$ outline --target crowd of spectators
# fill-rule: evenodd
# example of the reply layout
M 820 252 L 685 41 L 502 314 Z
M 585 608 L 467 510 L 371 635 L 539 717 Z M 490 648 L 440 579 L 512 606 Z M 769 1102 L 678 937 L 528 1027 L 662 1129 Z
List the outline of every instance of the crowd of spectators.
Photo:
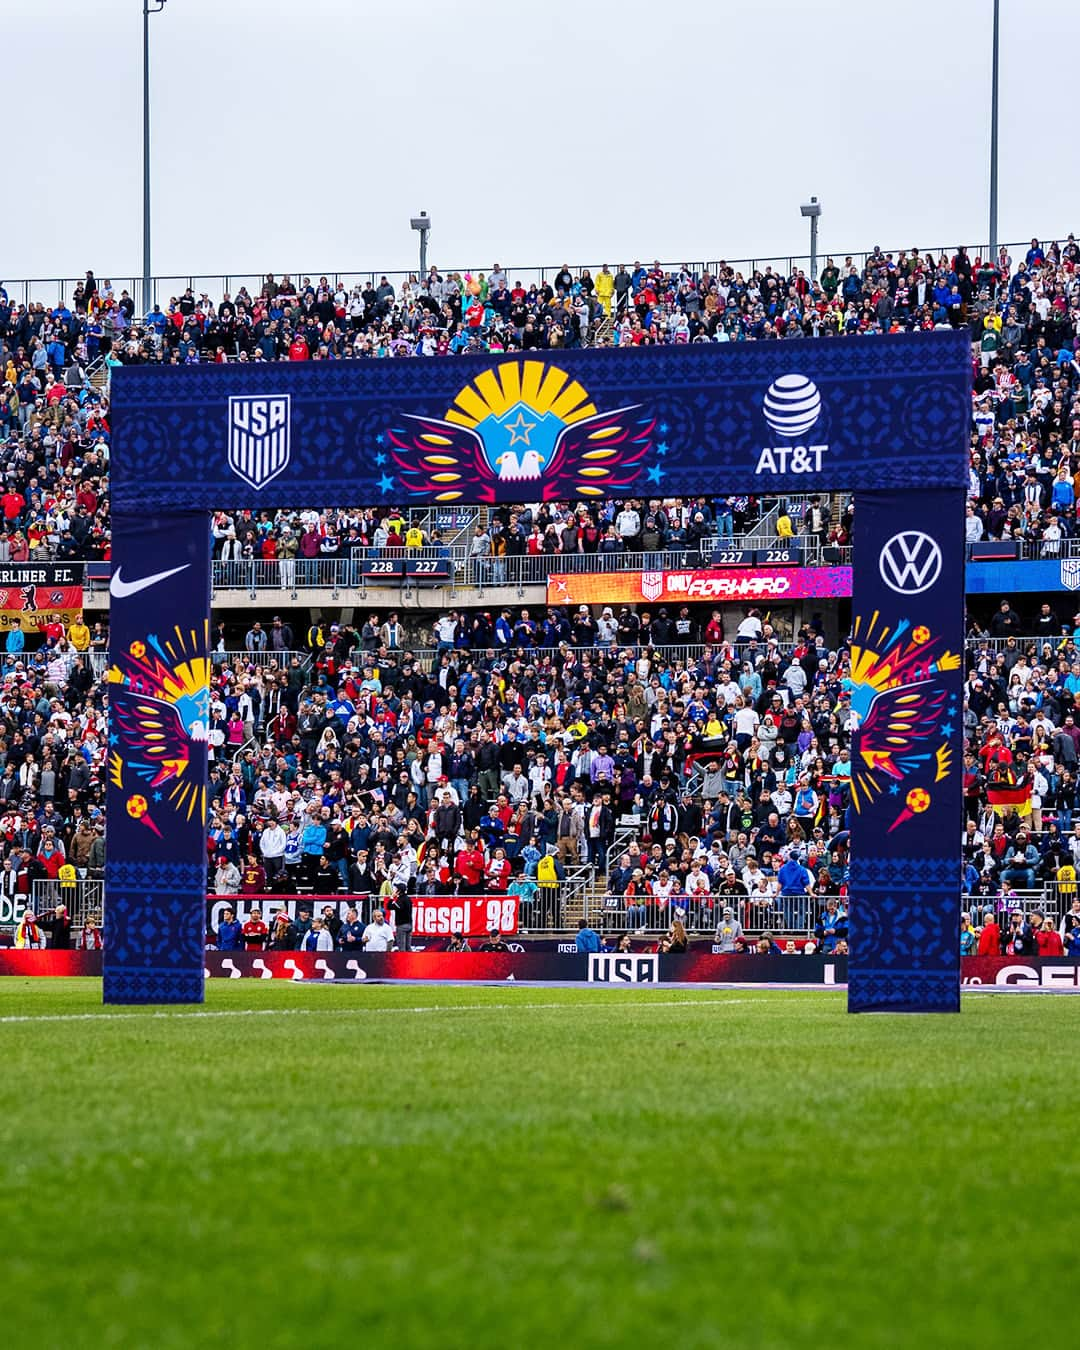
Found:
M 399 905 L 421 887 L 479 890 L 515 886 L 540 921 L 555 916 L 558 873 L 588 865 L 605 879 L 604 906 L 617 925 L 720 930 L 729 916 L 745 928 L 810 932 L 846 898 L 846 779 L 851 723 L 844 689 L 847 646 L 826 647 L 820 623 L 782 639 L 759 615 L 745 615 L 735 642 L 690 612 L 595 609 L 446 613 L 435 622 L 433 665 L 410 656 L 409 639 L 394 613 L 293 635 L 281 620 L 249 633 L 251 655 L 280 651 L 280 666 L 216 664 L 207 884 L 241 889 L 251 867 L 264 885 L 360 889 Z M 1080 465 L 1079 248 L 1071 236 L 1063 246 L 1032 244 L 1019 259 L 874 249 L 861 265 L 827 259 L 820 276 L 635 266 L 560 273 L 545 285 L 520 287 L 501 270 L 352 288 L 269 277 L 258 295 L 178 296 L 146 317 L 91 274 L 66 306 L 16 305 L 0 284 L 0 468 L 4 473 L 0 559 L 108 557 L 108 388 L 85 378 L 95 359 L 111 363 L 388 357 L 603 344 L 759 340 L 963 327 L 972 335 L 975 390 L 967 538 L 1022 538 L 1059 551 L 1075 530 Z M 1005 600 L 986 629 L 973 622 L 967 697 L 965 886 L 975 902 L 1008 905 L 1008 892 L 1041 889 L 1061 912 L 1077 861 L 1080 618 L 1066 625 L 1050 604 L 1022 620 Z M 24 888 L 62 852 L 82 877 L 95 875 L 88 848 L 101 833 L 104 696 L 91 657 L 108 642 L 102 629 L 85 645 L 82 626 L 42 634 L 40 652 L 9 651 L 0 705 L 4 854 Z M 474 531 L 471 555 L 492 571 L 513 554 L 691 551 L 704 536 L 738 534 L 757 517 L 753 498 L 507 507 Z M 361 548 L 441 547 L 439 536 L 388 508 L 260 515 L 224 510 L 212 520 L 215 555 L 225 562 L 274 557 L 297 565 Z M 1029 811 L 990 812 L 986 789 L 1000 780 L 1030 788 Z M 851 516 L 831 519 L 823 502 L 803 522 L 825 542 L 847 542 Z M 631 846 L 608 858 L 620 820 L 638 821 Z M 654 648 L 700 643 L 703 651 L 669 659 Z M 306 644 L 314 656 L 310 669 L 285 654 Z M 554 885 L 536 874 L 545 859 L 557 872 Z

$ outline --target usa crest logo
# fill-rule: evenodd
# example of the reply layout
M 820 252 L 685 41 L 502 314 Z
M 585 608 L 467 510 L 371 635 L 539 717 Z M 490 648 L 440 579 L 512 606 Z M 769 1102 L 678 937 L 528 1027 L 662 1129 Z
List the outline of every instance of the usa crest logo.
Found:
M 650 571 L 641 573 L 641 581 L 640 585 L 643 598 L 650 601 L 656 600 L 662 592 L 664 587 L 664 576 L 663 572 Z
M 234 473 L 256 490 L 260 490 L 287 467 L 290 457 L 291 399 L 289 395 L 247 395 L 229 397 L 229 426 L 228 465 Z
M 1066 589 L 1076 591 L 1080 586 L 1080 558 L 1063 558 L 1060 564 L 1060 571 L 1061 583 Z

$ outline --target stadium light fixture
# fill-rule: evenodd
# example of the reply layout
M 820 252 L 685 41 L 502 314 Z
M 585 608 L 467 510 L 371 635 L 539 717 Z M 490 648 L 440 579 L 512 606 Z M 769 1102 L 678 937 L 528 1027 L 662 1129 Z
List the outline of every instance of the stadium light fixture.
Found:
M 822 207 L 816 196 L 811 196 L 810 200 L 801 204 L 800 211 L 803 218 L 810 218 L 810 266 L 811 280 L 815 279 L 817 272 L 817 241 L 818 219 L 822 213 Z
M 151 307 L 151 212 L 150 181 L 150 91 L 149 52 L 149 16 L 163 11 L 167 0 L 143 0 L 143 226 L 143 273 L 142 314 L 146 314 Z
M 427 271 L 427 242 L 432 222 L 426 211 L 421 210 L 418 216 L 410 218 L 411 228 L 420 233 L 420 280 L 423 281 Z

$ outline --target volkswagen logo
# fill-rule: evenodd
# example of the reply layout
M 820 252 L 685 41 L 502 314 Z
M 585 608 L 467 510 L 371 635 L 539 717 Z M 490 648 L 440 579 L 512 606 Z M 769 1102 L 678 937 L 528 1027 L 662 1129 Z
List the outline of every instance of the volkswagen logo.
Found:
M 909 596 L 921 594 L 931 588 L 939 578 L 942 568 L 942 555 L 940 547 L 932 537 L 920 531 L 910 530 L 895 534 L 884 544 L 879 557 L 879 572 L 886 585 L 896 593 Z
M 763 414 L 768 425 L 778 436 L 788 439 L 800 438 L 808 433 L 820 417 L 822 405 L 821 396 L 815 384 L 801 374 L 787 374 L 777 378 L 767 389 L 763 403 Z

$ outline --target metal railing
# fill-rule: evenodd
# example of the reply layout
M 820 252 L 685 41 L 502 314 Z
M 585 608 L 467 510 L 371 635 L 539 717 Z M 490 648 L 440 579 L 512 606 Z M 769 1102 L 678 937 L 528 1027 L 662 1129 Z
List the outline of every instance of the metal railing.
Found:
M 657 935 L 664 933 L 677 917 L 692 935 L 714 932 L 729 906 L 748 937 L 770 932 L 779 936 L 812 936 L 829 899 L 778 895 L 763 899 L 728 897 L 718 893 L 692 897 L 674 893 L 664 901 L 648 895 L 627 897 L 606 893 L 593 899 L 585 916 L 597 927 L 616 933 L 635 932 Z M 986 915 L 1001 916 L 1010 912 L 1021 912 L 1027 917 L 1038 912 L 1058 927 L 1076 895 L 1076 883 L 1048 883 L 1044 886 L 983 897 L 963 895 L 962 908 L 978 926 Z M 841 900 L 841 908 L 848 911 L 849 899 Z
M 970 637 L 965 641 L 968 651 L 977 654 L 985 651 L 992 655 L 1007 651 L 1016 651 L 1029 656 L 1036 656 L 1041 659 L 1046 649 L 1054 656 L 1059 652 L 1070 655 L 1077 650 L 1078 642 L 1071 636 L 1058 635 L 1053 637 L 1042 635 L 1035 636 L 997 637 Z
M 312 665 L 312 655 L 306 651 L 291 649 L 286 651 L 274 650 L 255 651 L 241 650 L 215 650 L 211 652 L 211 662 L 214 667 L 224 665 L 235 666 L 237 662 L 266 669 L 276 665 L 287 674 L 295 657 L 298 661 L 302 670 L 306 673 Z
M 1037 561 L 1041 560 L 1058 561 L 1063 558 L 1080 558 L 1080 537 L 1064 537 L 1059 540 L 1023 539 L 1004 541 L 986 539 L 974 542 L 984 546 L 998 542 L 1006 543 L 1016 550 L 1015 554 L 997 559 L 975 559 L 978 564 L 990 564 L 994 562 Z M 967 560 L 972 561 L 973 543 L 967 542 Z
M 574 648 L 579 655 L 602 656 L 625 663 L 632 661 L 638 664 L 639 678 L 662 665 L 693 670 L 707 658 L 719 663 L 739 659 L 749 659 L 752 652 L 764 656 L 766 648 L 761 642 L 736 644 L 732 639 L 708 648 L 701 643 L 686 645 L 641 645 L 618 643 L 609 648 L 593 647 Z M 421 670 L 429 670 L 439 662 L 443 654 L 476 664 L 492 660 L 521 660 L 527 664 L 559 656 L 562 648 L 546 647 L 530 647 L 514 642 L 505 647 L 447 649 L 408 647 L 400 655 L 408 655 Z M 791 651 L 792 643 L 778 643 L 777 649 L 781 655 Z
M 496 556 L 471 554 L 467 545 L 450 545 L 435 549 L 391 550 L 366 549 L 350 557 L 315 559 L 212 561 L 212 586 L 214 591 L 241 590 L 254 596 L 261 591 L 280 591 L 291 596 L 302 589 L 327 590 L 333 595 L 349 590 L 364 596 L 369 589 L 410 588 L 424 584 L 483 590 L 506 587 L 522 592 L 529 587 L 546 586 L 551 575 L 571 575 L 708 570 L 727 566 L 722 558 L 713 563 L 713 551 L 762 549 L 762 541 L 751 535 L 702 539 L 700 547 L 666 547 L 647 552 L 603 551 Z M 799 560 L 784 566 L 822 566 L 851 565 L 852 547 L 823 546 L 815 536 L 799 535 L 791 542 Z M 402 563 L 432 563 L 432 573 L 403 572 Z M 433 565 L 449 562 L 449 576 L 440 576 Z M 386 571 L 373 570 L 384 563 Z
M 309 910 L 313 917 L 321 916 L 325 906 L 330 906 L 336 916 L 344 920 L 348 909 L 356 909 L 359 921 L 370 923 L 377 909 L 389 916 L 388 897 L 369 892 L 325 894 L 299 887 L 295 893 L 251 895 L 207 894 L 209 917 L 207 936 L 209 940 L 221 921 L 225 909 L 232 909 L 240 923 L 246 922 L 252 908 L 257 907 L 268 922 L 271 915 L 284 905 L 293 920 L 303 908 Z M 580 880 L 575 873 L 589 869 L 568 869 L 568 878 L 554 887 L 532 886 L 523 892 L 512 889 L 506 894 L 519 901 L 519 932 L 564 931 L 567 902 L 575 893 Z M 464 892 L 459 896 L 434 897 L 436 902 L 443 898 L 448 904 L 456 899 L 480 899 L 491 902 L 503 898 L 492 891 L 476 896 Z M 421 945 L 434 940 L 415 934 L 414 945 Z
M 104 897 L 104 881 L 100 879 L 79 879 L 71 882 L 49 879 L 39 879 L 32 883 L 31 897 L 34 911 L 39 917 L 54 910 L 57 905 L 64 904 L 74 929 L 83 928 L 89 915 L 94 914 L 100 919 L 103 913 Z
M 117 300 L 125 289 L 135 301 L 136 313 L 147 313 L 155 300 L 166 306 L 169 299 L 191 288 L 197 299 L 205 292 L 215 303 L 227 294 L 234 298 L 242 288 L 254 297 L 260 295 L 267 273 L 252 274 L 176 274 L 151 277 L 151 296 L 143 297 L 142 277 L 106 273 L 98 277 L 99 289 L 109 280 Z M 691 273 L 717 275 L 722 265 L 746 277 L 767 269 L 787 276 L 799 270 L 809 270 L 810 255 L 780 254 L 751 257 L 732 257 L 659 263 L 663 271 L 677 273 L 685 266 Z M 418 282 L 417 269 L 356 269 L 274 270 L 277 281 L 288 275 L 299 292 L 310 279 L 317 286 L 324 276 L 332 287 L 377 286 L 384 276 L 394 287 L 396 296 L 404 282 Z M 42 302 L 48 309 L 66 300 L 70 302 L 83 277 L 5 279 L 3 284 L 14 303 Z M 504 265 L 502 269 L 512 286 L 519 280 L 526 285 L 552 281 L 565 265 L 576 278 L 587 267 L 595 278 L 603 263 L 559 264 Z M 817 259 L 822 269 L 830 256 L 842 270 L 848 257 L 862 273 L 874 250 L 818 249 Z M 475 259 L 471 265 L 438 268 L 441 278 L 479 272 L 486 276 L 493 268 L 475 266 Z M 923 258 L 954 257 L 956 244 L 919 249 Z M 1030 247 L 1030 239 L 1003 245 L 1012 256 L 1014 269 Z M 967 245 L 971 259 L 988 257 L 989 244 Z M 613 271 L 624 264 L 632 271 L 630 259 L 610 261 Z M 881 249 L 895 258 L 912 248 Z M 1046 241 L 1066 239 L 1067 232 L 1043 236 Z

